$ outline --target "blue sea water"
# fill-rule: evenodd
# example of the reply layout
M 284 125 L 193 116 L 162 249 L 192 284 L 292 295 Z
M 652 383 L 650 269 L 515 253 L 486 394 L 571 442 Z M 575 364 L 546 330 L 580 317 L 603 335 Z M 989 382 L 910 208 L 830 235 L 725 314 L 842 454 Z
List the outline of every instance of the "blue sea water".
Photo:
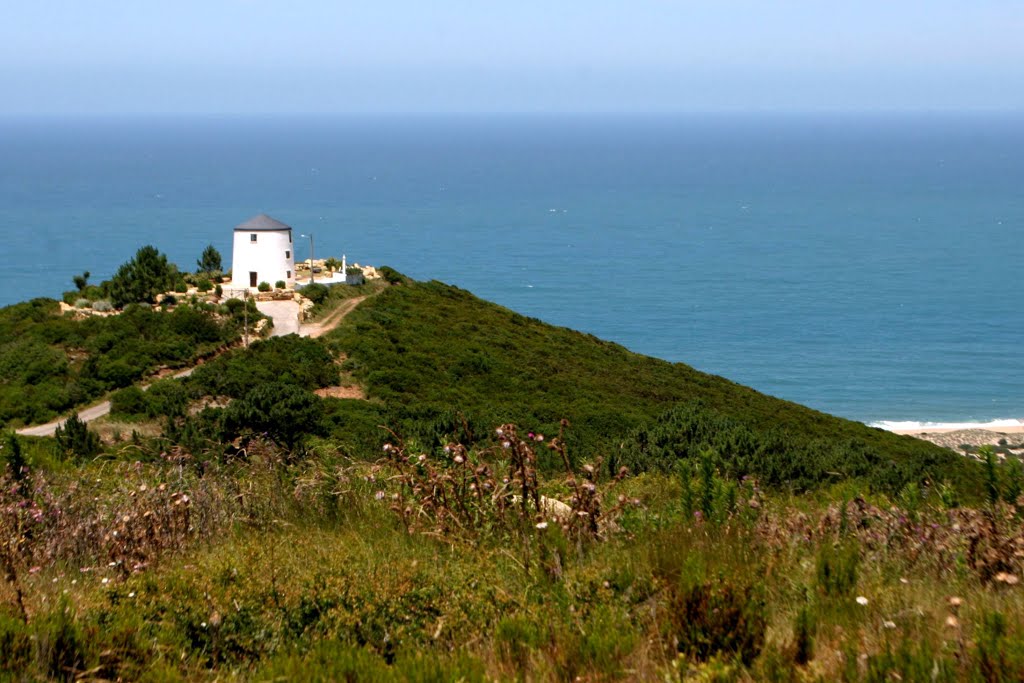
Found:
M 689 365 L 818 409 L 864 421 L 983 422 L 1024 416 L 1024 329 L 1021 318 L 1024 235 L 1024 116 L 1020 115 L 829 115 L 342 117 L 0 120 L 0 306 L 37 296 L 59 297 L 75 273 L 90 270 L 94 282 L 108 277 L 143 244 L 152 243 L 187 268 L 210 242 L 229 260 L 232 226 L 262 211 L 315 235 L 317 257 L 346 254 L 352 262 L 390 265 L 416 278 L 439 278 L 528 315 L 614 340 L 636 351 Z M 297 241 L 297 257 L 307 257 L 306 245 Z

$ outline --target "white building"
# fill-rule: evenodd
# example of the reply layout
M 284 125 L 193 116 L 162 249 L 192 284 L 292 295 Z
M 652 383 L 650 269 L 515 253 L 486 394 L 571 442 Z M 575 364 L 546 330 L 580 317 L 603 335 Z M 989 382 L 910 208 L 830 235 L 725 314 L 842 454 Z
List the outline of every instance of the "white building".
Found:
M 289 287 L 294 284 L 295 264 L 292 228 L 264 214 L 260 214 L 237 226 L 234 230 L 232 261 L 232 284 L 233 288 L 257 287 L 259 283 L 266 282 L 273 286 L 279 281 L 284 280 Z

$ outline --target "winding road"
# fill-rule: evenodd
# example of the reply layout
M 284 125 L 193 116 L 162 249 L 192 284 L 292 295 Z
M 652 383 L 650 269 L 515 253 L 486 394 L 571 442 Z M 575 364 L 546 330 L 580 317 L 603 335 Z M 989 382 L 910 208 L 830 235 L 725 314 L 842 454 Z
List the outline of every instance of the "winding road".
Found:
M 344 301 L 321 322 L 304 325 L 300 325 L 298 317 L 299 313 L 299 304 L 294 301 L 269 301 L 256 303 L 258 310 L 272 318 L 274 323 L 272 336 L 282 336 L 295 333 L 301 336 L 318 337 L 328 332 L 339 324 L 341 320 L 367 297 L 363 296 Z M 18 435 L 43 437 L 54 435 L 58 427 L 63 425 L 67 418 L 62 418 L 43 424 L 15 430 Z M 80 420 L 86 423 L 110 414 L 111 405 L 109 399 L 83 409 L 77 413 Z M 189 376 L 195 370 L 195 365 L 170 376 L 175 379 Z M 142 385 L 143 390 L 148 389 L 148 385 Z

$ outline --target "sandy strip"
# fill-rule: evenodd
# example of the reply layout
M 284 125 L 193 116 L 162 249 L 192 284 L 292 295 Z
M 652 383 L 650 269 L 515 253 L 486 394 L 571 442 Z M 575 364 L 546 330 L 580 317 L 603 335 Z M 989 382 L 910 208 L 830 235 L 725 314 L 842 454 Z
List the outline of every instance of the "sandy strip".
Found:
M 994 428 L 977 428 L 967 429 L 964 427 L 946 427 L 942 428 L 936 427 L 921 426 L 911 429 L 895 429 L 889 430 L 896 434 L 917 436 L 923 434 L 943 434 L 961 431 L 986 431 L 996 434 L 1024 434 L 1024 425 L 1018 425 L 1014 426 L 1002 426 Z

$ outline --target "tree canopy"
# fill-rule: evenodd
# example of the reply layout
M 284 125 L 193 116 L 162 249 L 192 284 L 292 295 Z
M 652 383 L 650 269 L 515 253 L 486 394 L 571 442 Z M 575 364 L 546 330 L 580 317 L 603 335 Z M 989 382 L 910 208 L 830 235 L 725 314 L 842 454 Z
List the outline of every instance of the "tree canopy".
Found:
M 202 253 L 201 257 L 197 261 L 198 272 L 209 275 L 223 271 L 221 253 L 212 245 L 208 245 Z
M 132 259 L 121 266 L 109 282 L 109 294 L 114 305 L 120 308 L 130 303 L 154 303 L 157 295 L 173 289 L 177 273 L 176 267 L 169 263 L 166 256 L 149 244 L 139 249 Z

